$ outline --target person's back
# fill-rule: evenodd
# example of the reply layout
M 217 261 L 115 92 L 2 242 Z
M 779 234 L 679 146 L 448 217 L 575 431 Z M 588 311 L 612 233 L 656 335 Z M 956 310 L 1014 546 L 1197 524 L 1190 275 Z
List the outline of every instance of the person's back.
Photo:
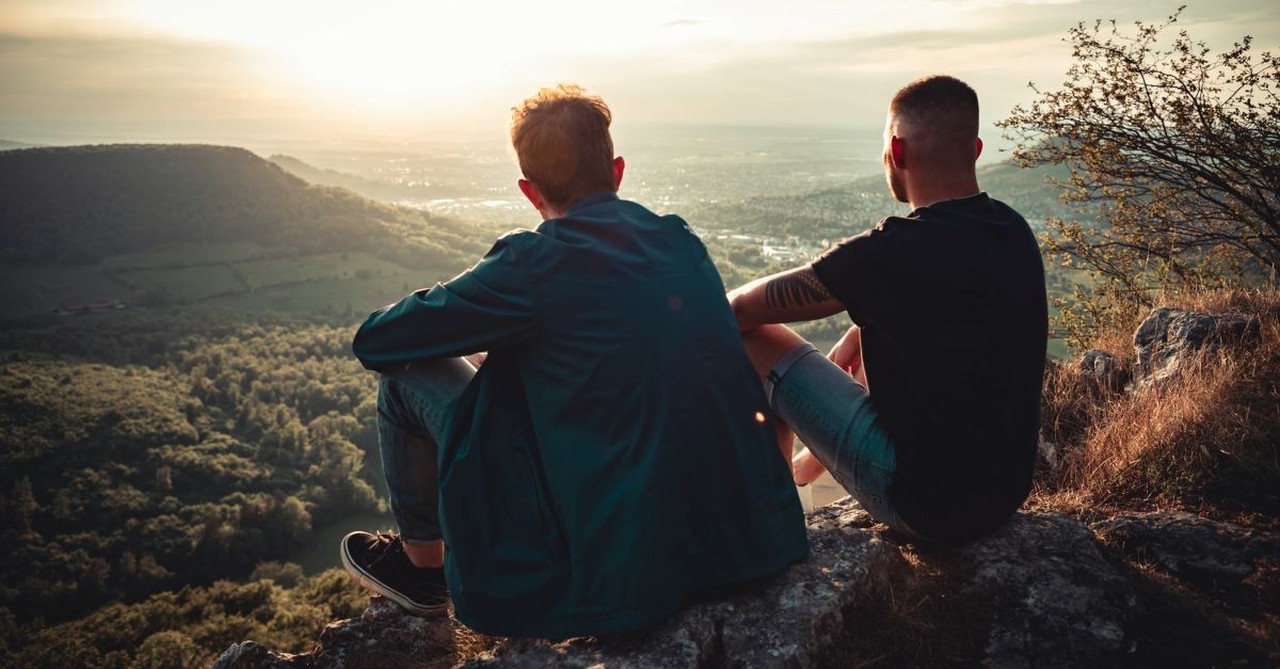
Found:
M 388 376 L 386 415 L 397 414 L 398 383 L 417 382 L 400 366 L 487 349 L 488 357 L 450 400 L 438 425 L 424 426 L 439 443 L 439 531 L 448 547 L 444 571 L 458 619 L 482 632 L 514 636 L 560 637 L 621 632 L 659 622 L 695 592 L 772 574 L 806 555 L 805 529 L 799 503 L 767 417 L 767 405 L 741 344 L 720 280 L 701 242 L 677 216 L 660 217 L 615 195 L 624 163 L 612 158 L 613 180 L 586 193 L 557 193 L 553 177 L 540 170 L 538 154 L 558 162 L 584 142 L 574 134 L 541 136 L 518 121 L 512 136 L 526 178 L 519 185 L 545 219 L 537 230 L 507 234 L 475 268 L 370 317 L 357 335 L 354 348 L 364 364 Z M 363 536 L 344 542 L 347 568 L 378 591 L 382 584 L 365 564 L 385 552 Z M 582 107 L 580 91 L 544 91 L 531 113 L 540 122 L 565 98 Z M 384 447 L 384 466 L 397 457 Z
M 447 568 L 459 618 L 478 629 L 501 634 L 550 637 L 614 632 L 654 623 L 670 614 L 684 597 L 700 589 L 764 576 L 804 556 L 803 526 L 794 490 L 765 418 L 766 404 L 740 345 L 721 284 L 703 246 L 678 217 L 658 217 L 639 206 L 603 192 L 580 200 L 561 218 L 503 239 L 538 311 L 536 327 L 517 344 L 493 351 L 475 379 L 477 398 L 469 429 L 475 438 L 466 452 L 446 452 L 441 481 L 444 528 L 451 552 Z M 514 489 L 494 489 L 494 474 L 505 471 Z M 547 566 L 531 581 L 519 562 Z M 475 515 L 496 517 L 491 526 L 475 527 Z M 517 444 L 520 457 L 512 463 L 511 444 Z M 519 485 L 529 471 L 535 486 Z M 520 546 L 513 541 L 534 531 Z
M 813 263 L 813 269 L 861 326 L 861 346 L 871 403 L 898 446 L 893 491 L 896 510 L 918 532 L 942 543 L 960 543 L 989 531 L 1019 506 L 1030 490 L 1047 325 L 1042 265 L 1034 235 L 1023 218 L 1009 207 L 983 193 L 920 207 L 905 218 L 888 217 L 873 230 L 841 244 Z
M 761 279 L 735 290 L 730 297 L 754 362 L 769 389 L 771 405 L 810 448 L 794 462 L 796 483 L 806 485 L 826 469 L 876 518 L 907 538 L 945 545 L 961 544 L 990 532 L 1012 514 L 1029 493 L 1036 443 L 1047 331 L 1047 314 L 1042 263 L 1034 236 L 1022 216 L 980 190 L 974 166 L 983 146 L 978 136 L 978 98 L 968 85 L 950 76 L 929 76 L 904 85 L 891 100 L 886 121 L 884 163 L 887 182 L 894 198 L 913 206 L 908 217 L 889 216 L 874 229 L 841 242 L 807 266 Z M 854 324 L 824 360 L 809 343 L 779 324 L 823 317 L 845 310 Z

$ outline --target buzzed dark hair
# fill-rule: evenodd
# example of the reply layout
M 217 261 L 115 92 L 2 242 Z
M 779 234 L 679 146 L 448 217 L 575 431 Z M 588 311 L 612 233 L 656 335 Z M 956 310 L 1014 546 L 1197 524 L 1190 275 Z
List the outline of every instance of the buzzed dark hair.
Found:
M 979 104 L 976 92 L 963 81 L 947 75 L 931 75 L 916 80 L 901 88 L 892 99 L 889 108 L 889 113 L 927 135 L 926 140 L 935 151 L 935 159 L 943 159 L 953 156 L 971 161 L 974 142 L 978 136 L 979 118 Z

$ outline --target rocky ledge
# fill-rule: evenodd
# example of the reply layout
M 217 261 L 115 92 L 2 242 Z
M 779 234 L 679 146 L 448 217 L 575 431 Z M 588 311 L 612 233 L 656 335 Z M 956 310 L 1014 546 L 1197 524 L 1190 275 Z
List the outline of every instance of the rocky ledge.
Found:
M 1275 590 L 1274 572 L 1261 569 L 1278 554 L 1280 536 L 1183 514 L 1144 514 L 1106 520 L 1089 528 L 1056 512 L 1020 512 L 998 533 L 957 551 L 928 552 L 888 542 L 856 504 L 846 498 L 809 516 L 810 558 L 780 575 L 687 607 L 671 620 L 649 631 L 618 638 L 581 638 L 562 641 L 494 640 L 483 650 L 462 652 L 458 636 L 467 634 L 453 619 L 420 618 L 405 614 L 392 602 L 376 596 L 360 618 L 331 623 L 321 634 L 314 650 L 301 654 L 278 654 L 249 640 L 231 647 L 214 664 L 215 669 L 460 667 L 482 669 L 614 667 L 618 668 L 813 667 L 838 638 L 848 635 L 849 620 L 874 622 L 906 593 L 935 604 L 916 604 L 925 617 L 929 606 L 945 606 L 970 639 L 973 656 L 966 662 L 994 668 L 1132 666 L 1142 636 L 1134 622 L 1151 623 L 1135 587 L 1141 565 L 1170 573 L 1192 586 L 1240 588 L 1252 580 L 1258 608 Z M 1270 611 L 1254 611 L 1264 619 L 1276 620 L 1274 599 Z M 1255 661 L 1275 660 L 1263 649 Z
M 1059 513 L 1021 511 L 997 533 L 960 550 L 932 552 L 888 542 L 856 503 L 846 498 L 808 516 L 811 557 L 777 576 L 690 606 L 655 629 L 619 638 L 580 638 L 557 642 L 479 638 L 449 618 L 416 618 L 377 596 L 360 618 L 330 623 L 309 653 L 281 655 L 249 640 L 232 646 L 214 663 L 214 669 L 379 668 L 673 668 L 841 666 L 840 648 L 893 636 L 894 627 L 916 627 L 924 638 L 947 637 L 945 658 L 922 653 L 906 658 L 893 648 L 860 664 L 880 666 L 980 666 L 992 668 L 1227 666 L 1280 666 L 1280 535 L 1273 521 L 1253 530 L 1184 513 L 1146 513 L 1117 516 L 1086 526 Z M 1258 339 L 1258 319 L 1231 315 L 1214 315 L 1156 308 L 1135 334 L 1136 369 L 1123 369 L 1111 353 L 1090 350 L 1080 361 L 1081 373 L 1112 393 L 1152 386 L 1174 376 L 1182 366 L 1215 352 L 1221 344 L 1247 344 Z

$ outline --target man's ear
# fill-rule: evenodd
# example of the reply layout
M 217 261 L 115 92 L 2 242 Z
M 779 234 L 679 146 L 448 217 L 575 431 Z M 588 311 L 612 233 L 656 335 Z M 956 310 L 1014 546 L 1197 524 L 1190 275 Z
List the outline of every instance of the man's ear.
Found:
M 983 147 L 983 143 L 981 138 L 975 138 L 975 147 L 974 160 L 976 161 L 980 156 L 982 152 Z
M 613 170 L 614 190 L 617 191 L 620 187 L 625 169 L 625 162 L 622 156 L 616 156 L 613 162 Z
M 522 193 L 535 209 L 541 213 L 544 209 L 545 205 L 545 201 L 538 187 L 531 181 L 522 178 L 518 180 L 518 186 Z
M 905 140 L 895 135 L 890 138 L 890 156 L 894 166 L 899 169 L 906 168 L 905 149 Z

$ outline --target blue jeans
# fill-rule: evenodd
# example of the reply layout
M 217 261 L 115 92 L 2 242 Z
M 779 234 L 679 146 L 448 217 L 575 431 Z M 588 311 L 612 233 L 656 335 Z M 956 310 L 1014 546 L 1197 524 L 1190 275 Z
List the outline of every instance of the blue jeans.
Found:
M 439 518 L 438 445 L 443 426 L 455 400 L 460 396 L 477 371 L 462 358 L 443 358 L 412 363 L 404 368 L 381 372 L 377 409 L 379 441 L 383 472 L 388 488 L 391 510 L 402 537 L 408 542 L 416 543 L 441 539 Z
M 919 538 L 897 514 L 887 496 L 896 465 L 895 445 L 878 418 L 865 388 L 808 343 L 792 349 L 782 357 L 770 372 L 765 383 L 770 407 L 787 424 L 840 485 L 876 520 L 909 537 Z

